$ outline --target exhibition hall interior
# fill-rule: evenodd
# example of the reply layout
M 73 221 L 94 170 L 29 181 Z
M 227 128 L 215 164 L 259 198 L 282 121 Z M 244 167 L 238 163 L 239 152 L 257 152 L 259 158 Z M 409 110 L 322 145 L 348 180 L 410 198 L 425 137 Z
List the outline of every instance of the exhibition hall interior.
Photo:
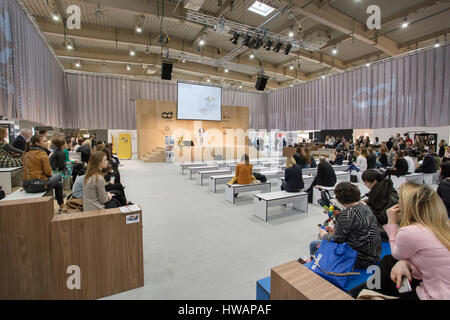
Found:
M 287 300 L 450 300 L 450 1 L 435 0 L 0 0 L 0 300 L 243 300 L 258 304 Z

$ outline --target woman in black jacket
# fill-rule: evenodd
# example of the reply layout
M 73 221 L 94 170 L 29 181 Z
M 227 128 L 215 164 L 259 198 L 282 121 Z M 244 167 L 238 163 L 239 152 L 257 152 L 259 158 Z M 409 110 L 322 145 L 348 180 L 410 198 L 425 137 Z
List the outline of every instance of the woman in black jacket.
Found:
M 408 164 L 404 157 L 403 151 L 397 151 L 394 160 L 394 168 L 388 168 L 385 172 L 383 176 L 383 179 L 387 176 L 391 177 L 392 173 L 398 177 L 403 176 L 408 174 Z
M 442 199 L 446 207 L 448 216 L 450 219 L 450 162 L 446 162 L 441 164 L 440 169 L 440 181 L 438 185 L 437 193 Z
M 362 173 L 362 180 L 364 184 L 370 191 L 367 195 L 366 193 L 367 199 L 365 202 L 371 209 L 377 220 L 378 225 L 378 229 L 383 240 L 388 240 L 388 236 L 382 227 L 388 222 L 386 211 L 390 208 L 398 203 L 398 194 L 394 188 L 392 180 L 388 178 L 384 179 L 383 178 L 382 174 L 375 170 L 368 170 Z
M 423 150 L 422 153 L 423 157 L 424 156 L 422 164 L 414 171 L 417 173 L 423 173 L 428 174 L 437 172 L 436 171 L 436 163 L 434 157 L 430 154 L 429 154 L 427 150 Z
M 65 140 L 59 137 L 56 137 L 52 139 L 52 144 L 56 147 L 56 151 L 50 156 L 50 164 L 52 168 L 52 170 L 61 173 L 65 173 L 66 171 L 66 156 L 64 150 L 66 148 L 66 144 Z
M 291 167 L 287 168 L 285 171 L 285 180 L 281 186 L 281 190 L 284 190 L 288 192 L 300 192 L 304 187 L 304 185 L 301 168 L 299 164 L 303 162 L 297 154 L 290 158 Z

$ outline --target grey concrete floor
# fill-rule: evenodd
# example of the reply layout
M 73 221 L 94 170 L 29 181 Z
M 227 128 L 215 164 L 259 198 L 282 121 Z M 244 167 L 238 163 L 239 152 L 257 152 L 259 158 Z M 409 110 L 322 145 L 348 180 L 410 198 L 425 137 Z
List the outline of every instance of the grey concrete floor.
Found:
M 267 223 L 260 220 L 252 215 L 252 197 L 251 193 L 239 195 L 237 204 L 233 205 L 225 201 L 224 186 L 219 186 L 219 191 L 215 194 L 209 191 L 208 186 L 200 187 L 195 180 L 189 181 L 186 175 L 181 176 L 179 167 L 175 164 L 155 163 L 145 163 L 135 160 L 121 161 L 120 172 L 128 199 L 143 208 L 143 230 L 145 277 L 144 287 L 107 297 L 109 299 L 256 299 L 256 281 L 270 275 L 270 268 L 309 254 L 309 242 L 317 239 L 318 231 L 317 225 L 326 219 L 319 206 L 309 205 L 308 214 L 289 208 L 270 208 L 270 219 Z M 279 191 L 279 181 L 270 180 L 278 184 L 271 189 Z

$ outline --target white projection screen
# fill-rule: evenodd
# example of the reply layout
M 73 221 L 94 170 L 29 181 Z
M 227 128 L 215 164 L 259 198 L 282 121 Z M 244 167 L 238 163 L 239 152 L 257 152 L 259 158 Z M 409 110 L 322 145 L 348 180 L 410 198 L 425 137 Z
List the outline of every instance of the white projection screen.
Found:
M 194 120 L 217 121 L 222 121 L 221 106 L 222 88 L 218 87 L 193 84 L 178 82 L 178 92 L 177 115 L 177 120 Z

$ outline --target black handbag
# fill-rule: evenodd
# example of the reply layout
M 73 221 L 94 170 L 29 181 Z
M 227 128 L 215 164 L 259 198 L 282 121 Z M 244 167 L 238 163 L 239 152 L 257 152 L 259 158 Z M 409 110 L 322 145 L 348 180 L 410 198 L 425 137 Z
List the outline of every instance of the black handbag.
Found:
M 28 180 L 24 180 L 22 183 L 22 186 L 26 193 L 39 193 L 47 191 L 47 186 L 48 180 L 38 179 L 29 179 L 29 174 L 28 157 L 26 157 L 26 161 L 28 176 Z
M 353 183 L 357 183 L 358 181 L 358 177 L 355 175 L 350 175 L 350 182 Z

